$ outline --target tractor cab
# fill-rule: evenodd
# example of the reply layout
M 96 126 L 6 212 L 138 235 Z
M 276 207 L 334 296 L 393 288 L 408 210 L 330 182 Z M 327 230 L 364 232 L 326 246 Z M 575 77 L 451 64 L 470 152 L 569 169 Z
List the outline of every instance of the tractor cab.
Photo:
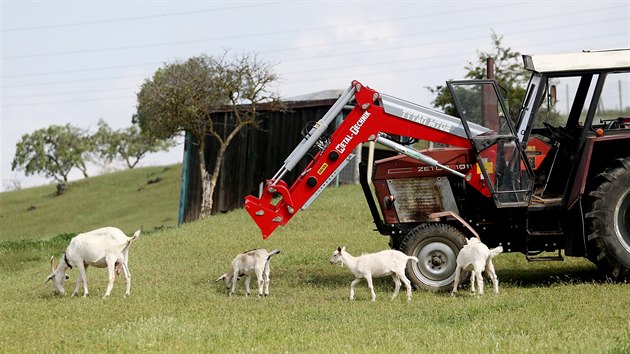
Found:
M 625 157 L 629 148 L 626 136 L 630 128 L 627 87 L 630 77 L 627 66 L 628 51 L 616 51 L 586 52 L 575 55 L 524 56 L 525 69 L 533 71 L 517 123 L 517 137 L 525 146 L 526 153 L 534 171 L 535 181 L 532 203 L 544 203 L 554 199 L 566 207 L 574 205 L 587 189 L 587 181 L 593 179 L 597 171 L 601 172 L 613 159 Z M 600 63 L 614 63 L 606 66 Z

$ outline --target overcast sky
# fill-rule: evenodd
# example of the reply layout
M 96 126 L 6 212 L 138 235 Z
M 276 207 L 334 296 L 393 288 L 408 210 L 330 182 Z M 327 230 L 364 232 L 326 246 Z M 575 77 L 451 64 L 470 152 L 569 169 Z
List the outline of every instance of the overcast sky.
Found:
M 426 87 L 444 84 L 447 79 L 463 79 L 466 65 L 477 58 L 477 51 L 491 51 L 491 31 L 503 37 L 503 45 L 524 54 L 545 54 L 575 52 L 583 50 L 630 47 L 629 1 L 447 1 L 291 1 L 287 2 L 235 1 L 1 1 L 1 162 L 2 191 L 18 183 L 25 187 L 51 182 L 40 177 L 27 177 L 10 169 L 15 147 L 21 136 L 45 127 L 70 123 L 81 128 L 94 130 L 100 118 L 116 129 L 130 126 L 140 85 L 165 63 L 179 62 L 200 54 L 221 55 L 227 48 L 232 54 L 255 53 L 264 61 L 273 64 L 280 77 L 276 90 L 285 98 L 329 89 L 345 89 L 354 78 L 379 91 L 427 106 L 433 98 Z M 154 154 L 143 160 L 142 165 L 164 165 L 183 161 L 180 145 L 166 153 Z M 102 173 L 104 167 L 90 166 L 90 175 Z

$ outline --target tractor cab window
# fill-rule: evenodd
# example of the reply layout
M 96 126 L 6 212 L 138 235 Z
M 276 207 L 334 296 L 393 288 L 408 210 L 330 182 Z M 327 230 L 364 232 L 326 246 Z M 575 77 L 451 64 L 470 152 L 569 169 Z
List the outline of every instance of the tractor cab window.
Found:
M 630 93 L 627 91 L 630 86 L 630 73 L 625 72 L 623 73 L 611 73 L 606 76 L 601 95 L 598 101 L 592 123 L 590 129 L 594 131 L 599 128 L 605 131 L 610 130 L 615 130 L 630 129 Z
M 533 128 L 543 135 L 549 135 L 550 132 L 539 131 L 550 127 L 561 129 L 572 129 L 583 126 L 586 118 L 586 114 L 585 110 L 589 107 L 584 103 L 591 101 L 597 79 L 596 75 L 588 75 L 584 77 L 556 77 L 546 78 L 545 95 L 537 112 Z M 580 95 L 577 94 L 580 88 Z
M 630 85 L 630 73 L 608 73 L 605 78 L 597 74 L 584 74 L 580 76 L 565 76 L 547 77 L 545 81 L 545 93 L 538 108 L 533 125 L 532 133 L 542 137 L 551 144 L 560 143 L 567 145 L 576 144 L 585 128 L 593 131 L 600 127 L 605 130 L 616 129 L 627 129 L 630 125 L 630 106 L 627 89 Z M 599 79 L 605 79 L 601 94 L 595 102 L 594 98 Z M 590 109 L 594 109 L 594 115 L 592 121 L 587 118 Z

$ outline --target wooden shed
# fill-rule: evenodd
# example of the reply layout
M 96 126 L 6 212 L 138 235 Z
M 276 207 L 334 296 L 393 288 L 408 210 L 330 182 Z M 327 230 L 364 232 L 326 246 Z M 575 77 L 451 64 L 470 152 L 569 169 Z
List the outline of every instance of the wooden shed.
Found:
M 225 212 L 243 207 L 245 195 L 258 195 L 263 182 L 273 176 L 282 165 L 284 161 L 303 138 L 302 132 L 307 130 L 307 123 L 319 121 L 336 101 L 344 90 L 329 90 L 307 95 L 285 99 L 286 111 L 260 111 L 260 128 L 248 127 L 240 132 L 227 149 L 218 181 L 213 196 L 213 213 Z M 199 153 L 190 135 L 186 135 L 180 199 L 179 224 L 198 219 L 201 200 L 201 188 L 199 168 Z M 342 183 L 358 183 L 357 165 L 360 160 L 360 155 L 342 171 L 334 185 Z M 209 134 L 206 138 L 206 165 L 210 170 L 214 165 L 218 143 Z M 217 131 L 230 132 L 230 113 L 216 113 L 214 118 Z M 283 179 L 290 185 L 305 167 L 308 162 L 306 157 Z M 348 111 L 344 110 L 337 119 L 338 125 Z M 331 133 L 337 125 L 330 127 Z

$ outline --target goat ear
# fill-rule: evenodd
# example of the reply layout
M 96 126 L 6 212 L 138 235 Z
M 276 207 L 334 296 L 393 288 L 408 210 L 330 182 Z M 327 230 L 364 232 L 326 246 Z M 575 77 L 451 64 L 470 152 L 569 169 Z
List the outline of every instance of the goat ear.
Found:
M 226 273 L 222 275 L 215 281 L 219 281 L 223 279 L 227 276 L 227 273 Z
M 345 250 L 346 249 L 344 245 L 342 248 L 341 246 L 340 252 L 345 251 Z
M 341 252 L 342 250 L 343 249 L 339 246 L 337 249 L 338 252 Z
M 52 255 L 50 259 L 51 267 L 51 271 L 54 272 L 55 268 L 55 263 L 54 265 L 55 259 L 54 254 L 53 257 Z

